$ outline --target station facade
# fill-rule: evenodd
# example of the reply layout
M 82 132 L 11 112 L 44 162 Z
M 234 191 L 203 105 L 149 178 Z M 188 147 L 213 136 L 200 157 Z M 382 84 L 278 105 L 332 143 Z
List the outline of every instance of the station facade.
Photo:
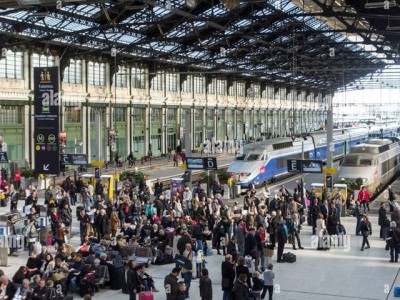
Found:
M 5 57 L 0 60 L 0 135 L 6 144 L 9 159 L 23 166 L 32 165 L 33 159 L 33 67 L 59 66 L 60 74 L 60 127 L 67 136 L 67 143 L 63 153 L 87 153 L 89 160 L 108 160 L 117 152 L 124 160 L 130 151 L 139 159 L 151 150 L 154 157 L 167 153 L 168 146 L 174 149 L 183 142 L 186 111 L 190 113 L 192 149 L 200 151 L 205 140 L 226 141 L 251 141 L 319 129 L 325 122 L 329 102 L 333 96 L 292 88 L 267 85 L 269 82 L 239 79 L 233 80 L 222 75 L 193 73 L 151 66 L 145 63 L 125 64 L 117 64 L 113 58 L 91 57 L 73 57 L 63 54 L 38 49 L 31 51 L 24 49 L 8 50 Z M 115 148 L 111 149 L 110 132 L 115 135 Z M 100 129 L 96 132 L 96 122 Z

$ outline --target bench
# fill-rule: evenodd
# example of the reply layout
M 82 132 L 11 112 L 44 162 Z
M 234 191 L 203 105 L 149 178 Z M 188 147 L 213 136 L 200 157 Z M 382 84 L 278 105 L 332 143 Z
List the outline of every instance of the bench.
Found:
M 136 249 L 135 254 L 137 264 L 146 264 L 146 268 L 151 263 L 152 259 L 150 253 L 151 255 L 151 247 L 142 246 L 138 246 Z
M 101 266 L 101 272 L 99 277 L 99 281 L 95 283 L 96 287 L 99 289 L 101 288 L 99 287 L 104 287 L 105 283 L 107 280 L 107 275 L 109 278 L 108 271 L 108 267 L 106 266 Z

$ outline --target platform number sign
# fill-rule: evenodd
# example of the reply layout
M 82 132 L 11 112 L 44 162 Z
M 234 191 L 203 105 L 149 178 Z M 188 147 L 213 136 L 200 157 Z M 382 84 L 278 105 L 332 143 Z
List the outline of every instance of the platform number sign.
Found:
M 302 171 L 302 164 L 301 166 L 302 161 L 300 160 L 293 159 L 289 159 L 288 158 L 287 163 L 288 172 L 295 173 L 301 173 Z
M 209 170 L 218 170 L 217 163 L 217 159 L 214 157 L 206 157 L 208 158 L 203 158 L 203 161 L 204 169 Z

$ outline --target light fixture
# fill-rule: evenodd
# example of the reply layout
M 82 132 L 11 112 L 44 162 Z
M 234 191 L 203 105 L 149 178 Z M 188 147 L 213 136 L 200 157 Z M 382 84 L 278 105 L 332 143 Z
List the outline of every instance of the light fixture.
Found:
M 197 6 L 197 1 L 195 0 L 186 0 L 185 2 L 188 7 L 193 9 L 194 8 Z
M 389 9 L 390 7 L 394 7 L 398 5 L 397 4 L 396 1 L 392 0 L 391 1 L 387 0 L 386 1 L 374 2 L 368 2 L 365 4 L 365 8 L 368 9 L 378 8 Z
M 400 26 L 392 26 L 388 25 L 386 28 L 386 30 L 393 31 L 400 31 Z

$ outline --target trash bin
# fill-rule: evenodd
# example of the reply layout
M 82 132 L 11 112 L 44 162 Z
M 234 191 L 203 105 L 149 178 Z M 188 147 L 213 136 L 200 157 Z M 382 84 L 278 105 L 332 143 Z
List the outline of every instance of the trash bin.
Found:
M 0 247 L 0 266 L 6 266 L 7 268 L 8 264 L 8 258 L 9 248 L 7 247 Z
M 241 193 L 241 186 L 240 184 L 236 184 L 234 190 L 234 195 L 235 199 L 236 197 L 240 197 Z
M 223 192 L 224 199 L 231 199 L 231 192 L 229 187 L 228 184 L 224 184 L 223 188 L 224 194 Z

